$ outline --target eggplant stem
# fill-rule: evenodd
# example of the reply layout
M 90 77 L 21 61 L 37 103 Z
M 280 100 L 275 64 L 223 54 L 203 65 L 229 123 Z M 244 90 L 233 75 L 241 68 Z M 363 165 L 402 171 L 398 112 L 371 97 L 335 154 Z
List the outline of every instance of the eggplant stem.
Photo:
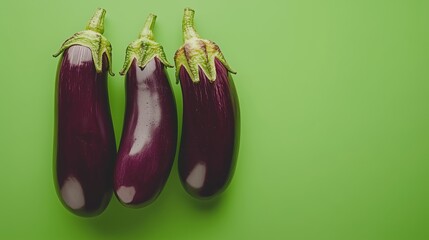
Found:
M 231 73 L 235 74 L 236 72 L 231 69 L 225 59 L 218 45 L 209 40 L 200 38 L 194 27 L 194 17 L 195 11 L 189 8 L 185 8 L 182 25 L 184 40 L 184 44 L 177 50 L 175 55 L 176 75 L 177 80 L 179 81 L 179 72 L 182 65 L 188 73 L 194 83 L 200 82 L 199 74 L 202 70 L 210 82 L 214 82 L 216 79 L 216 72 L 215 59 L 218 59 L 226 68 Z
M 126 51 L 125 59 L 123 67 L 119 74 L 125 75 L 129 69 L 134 59 L 136 59 L 139 67 L 142 68 L 146 66 L 155 56 L 163 63 L 165 67 L 174 67 L 169 64 L 165 55 L 163 48 L 159 43 L 154 40 L 154 36 L 153 31 L 155 23 L 157 16 L 154 14 L 149 14 L 144 25 L 143 29 L 140 34 L 138 39 L 129 44 Z
M 110 43 L 102 34 L 104 31 L 104 18 L 107 11 L 99 7 L 87 25 L 86 30 L 75 33 L 72 37 L 68 38 L 62 45 L 58 52 L 53 55 L 55 57 L 59 56 L 63 52 L 70 47 L 74 45 L 79 45 L 87 47 L 91 50 L 94 63 L 97 72 L 99 73 L 103 71 L 103 54 L 106 54 L 108 62 L 108 69 L 109 73 L 113 76 L 111 60 L 112 58 L 111 54 L 112 48 Z
M 153 31 L 157 16 L 154 14 L 150 13 L 148 17 L 140 34 L 139 38 L 146 38 L 149 40 L 154 40 L 154 36 Z
M 98 8 L 91 19 L 87 25 L 86 30 L 91 30 L 98 33 L 103 34 L 104 32 L 104 20 L 106 12 L 106 10 L 101 8 Z
M 194 16 L 195 12 L 193 9 L 189 8 L 185 8 L 183 18 L 182 24 L 183 32 L 184 39 L 185 41 L 193 38 L 199 38 L 199 36 L 194 27 Z

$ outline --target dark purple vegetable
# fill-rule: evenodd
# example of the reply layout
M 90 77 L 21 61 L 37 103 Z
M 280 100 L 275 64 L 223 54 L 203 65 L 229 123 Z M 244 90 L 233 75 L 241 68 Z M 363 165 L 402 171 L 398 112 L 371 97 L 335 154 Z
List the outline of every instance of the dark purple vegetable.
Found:
M 121 74 L 126 73 L 126 108 L 123 131 L 114 176 L 114 184 L 115 194 L 123 205 L 131 207 L 141 207 L 147 205 L 157 198 L 164 186 L 170 173 L 175 155 L 177 138 L 177 116 L 174 96 L 168 78 L 165 68 L 169 65 L 166 59 L 162 46 L 154 41 L 152 30 L 155 22 L 156 16 L 150 13 L 139 39 L 130 44 L 127 49 L 125 63 Z
M 112 176 L 116 150 L 115 139 L 109 105 L 107 86 L 107 73 L 110 69 L 111 47 L 109 42 L 101 35 L 104 29 L 103 25 L 105 13 L 105 9 L 98 9 L 88 25 L 87 30 L 77 33 L 65 42 L 58 53 L 53 56 L 58 56 L 63 52 L 59 65 L 56 83 L 56 116 L 54 150 L 54 159 L 55 183 L 58 195 L 65 207 L 75 214 L 82 216 L 94 216 L 100 214 L 107 206 L 112 194 Z
M 201 39 L 194 29 L 193 19 L 194 11 L 190 9 L 185 9 L 183 21 L 183 28 L 185 43 L 176 53 L 175 57 L 176 69 L 176 74 L 181 84 L 183 99 L 183 123 L 179 159 L 179 173 L 182 184 L 188 193 L 197 198 L 205 199 L 215 196 L 225 190 L 233 176 L 239 145 L 239 105 L 235 87 L 229 72 L 234 73 L 229 67 L 218 46 L 209 40 Z

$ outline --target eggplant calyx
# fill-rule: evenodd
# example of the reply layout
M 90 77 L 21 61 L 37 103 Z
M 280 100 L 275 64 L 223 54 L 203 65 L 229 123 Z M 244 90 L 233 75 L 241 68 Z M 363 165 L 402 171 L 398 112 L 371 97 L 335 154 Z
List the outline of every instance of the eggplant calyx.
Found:
M 91 50 L 94 64 L 95 68 L 98 73 L 102 72 L 103 56 L 105 52 L 108 60 L 108 70 L 110 75 L 114 76 L 114 73 L 112 71 L 112 48 L 110 42 L 102 34 L 104 31 L 104 18 L 106 11 L 103 9 L 99 8 L 89 22 L 86 28 L 86 30 L 78 32 L 64 42 L 58 52 L 53 55 L 55 57 L 59 56 L 63 52 L 70 47 L 74 45 L 79 45 L 87 47 Z
M 156 18 L 156 15 L 152 14 L 149 14 L 142 31 L 138 39 L 129 44 L 126 51 L 125 61 L 122 69 L 120 73 L 122 75 L 126 74 L 132 63 L 135 58 L 140 68 L 144 68 L 152 59 L 156 57 L 167 67 L 174 67 L 170 65 L 167 59 L 162 45 L 154 40 L 153 30 Z
M 215 58 L 217 58 L 226 68 L 231 73 L 235 74 L 236 72 L 232 70 L 223 55 L 218 45 L 213 42 L 212 41 L 200 38 L 194 27 L 194 10 L 186 8 L 184 12 L 183 20 L 182 24 L 185 43 L 177 50 L 175 55 L 176 75 L 177 82 L 179 79 L 179 75 L 180 67 L 183 66 L 188 73 L 194 83 L 200 82 L 199 72 L 200 68 L 208 78 L 210 82 L 214 82 L 216 79 L 216 75 Z

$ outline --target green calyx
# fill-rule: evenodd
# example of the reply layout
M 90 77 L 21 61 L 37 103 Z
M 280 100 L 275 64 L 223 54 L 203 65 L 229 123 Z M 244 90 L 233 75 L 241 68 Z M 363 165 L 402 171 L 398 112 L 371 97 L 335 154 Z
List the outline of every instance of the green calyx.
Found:
M 149 14 L 142 31 L 138 39 L 134 41 L 127 47 L 124 65 L 120 73 L 122 75 L 126 74 L 132 63 L 134 59 L 136 59 L 139 67 L 142 68 L 146 66 L 154 57 L 157 57 L 165 66 L 170 67 L 174 67 L 168 63 L 165 53 L 162 46 L 158 42 L 154 41 L 153 29 L 155 24 L 156 19 L 156 15 L 152 14 Z
M 199 73 L 199 68 L 203 71 L 211 83 L 216 80 L 216 75 L 215 58 L 217 58 L 226 68 L 230 73 L 237 73 L 231 69 L 225 59 L 218 45 L 213 42 L 212 41 L 200 38 L 194 27 L 194 17 L 195 11 L 187 7 L 184 11 L 183 21 L 182 23 L 184 38 L 184 43 L 177 51 L 175 55 L 176 75 L 177 82 L 179 79 L 179 75 L 180 67 L 183 66 L 186 70 L 194 83 L 200 82 Z
M 71 46 L 75 45 L 79 45 L 87 47 L 91 50 L 93 59 L 97 73 L 102 71 L 103 55 L 105 52 L 108 60 L 109 67 L 109 71 L 110 75 L 114 76 L 114 73 L 112 71 L 112 48 L 110 42 L 102 35 L 104 32 L 104 18 L 107 11 L 99 7 L 87 25 L 86 30 L 76 33 L 71 37 L 64 42 L 61 47 L 59 51 L 52 56 L 56 57 L 58 56 Z

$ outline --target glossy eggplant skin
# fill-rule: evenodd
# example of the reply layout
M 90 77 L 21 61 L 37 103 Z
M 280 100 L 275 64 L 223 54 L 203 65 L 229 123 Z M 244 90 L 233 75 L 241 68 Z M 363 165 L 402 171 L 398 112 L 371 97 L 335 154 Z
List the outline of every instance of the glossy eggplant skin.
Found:
M 54 152 L 55 156 L 54 166 L 56 187 L 58 195 L 65 207 L 75 214 L 82 216 L 94 216 L 99 214 L 105 209 L 109 202 L 112 194 L 112 175 L 116 152 L 116 147 L 113 127 L 109 105 L 107 83 L 107 68 L 108 64 L 107 57 L 103 55 L 103 68 L 100 74 L 96 72 L 90 48 L 78 45 L 74 45 L 65 50 L 59 65 L 56 83 L 56 115 Z
M 166 72 L 164 64 L 155 56 L 145 67 L 140 68 L 135 58 L 126 75 L 126 106 L 123 130 L 114 176 L 114 184 L 115 194 L 123 205 L 130 207 L 141 207 L 147 205 L 157 198 L 167 181 L 175 156 L 177 140 L 177 116 L 175 100 Z
M 178 162 L 179 170 L 179 174 L 182 184 L 188 193 L 197 198 L 204 199 L 211 198 L 224 191 L 230 182 L 234 172 L 239 146 L 240 127 L 238 99 L 234 84 L 230 75 L 224 65 L 217 59 L 215 59 L 216 75 L 215 81 L 210 82 L 202 70 L 199 71 L 200 82 L 193 82 L 183 66 L 179 71 L 179 77 L 181 85 L 183 98 L 183 123 L 180 149 Z

